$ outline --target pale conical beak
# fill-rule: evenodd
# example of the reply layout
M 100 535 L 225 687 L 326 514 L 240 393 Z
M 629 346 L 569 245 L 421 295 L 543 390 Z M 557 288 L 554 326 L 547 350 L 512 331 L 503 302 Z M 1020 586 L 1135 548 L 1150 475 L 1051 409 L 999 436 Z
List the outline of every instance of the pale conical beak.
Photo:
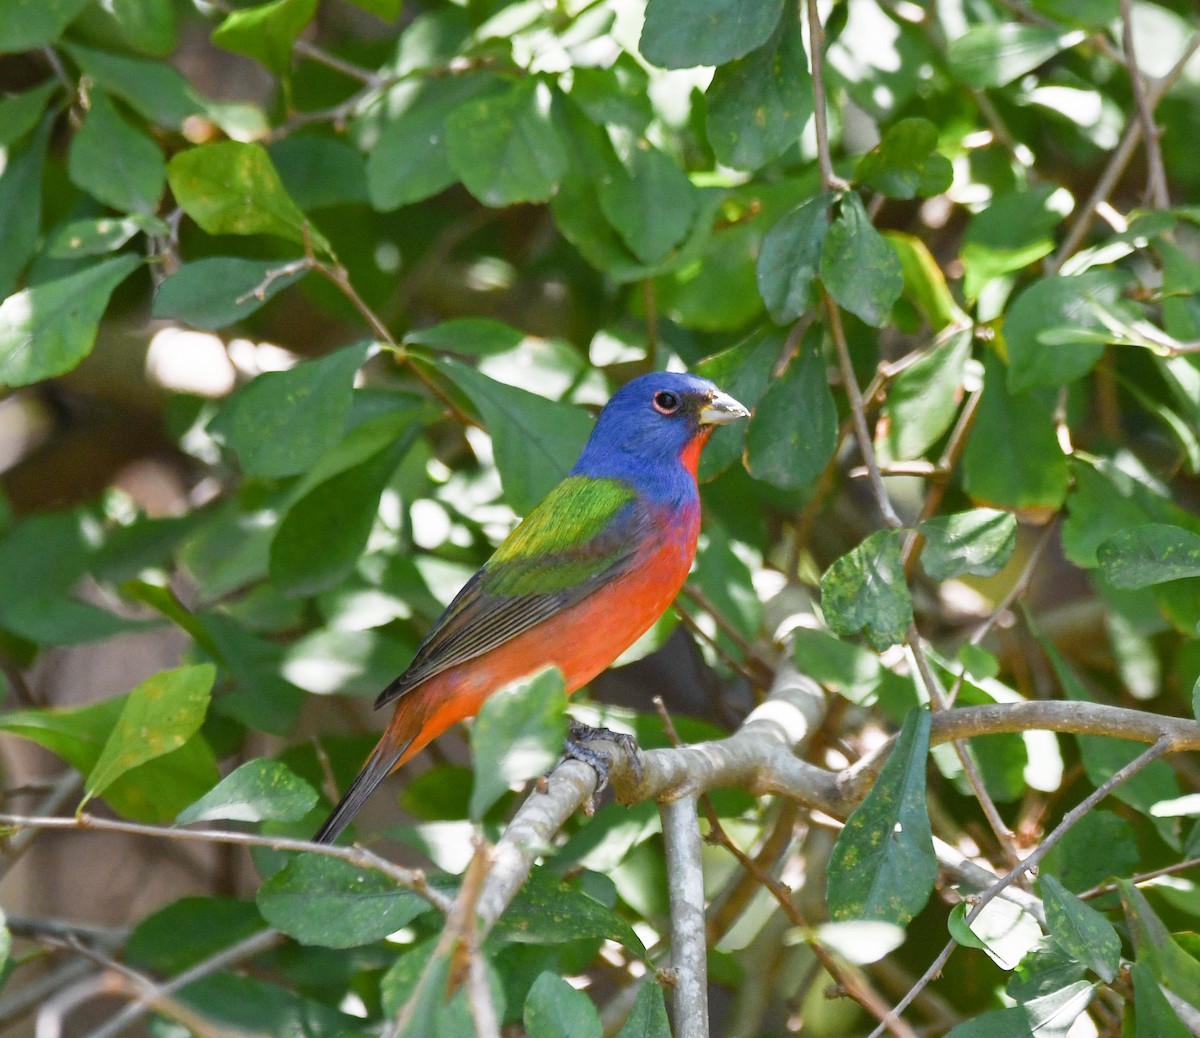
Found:
M 718 390 L 713 392 L 701 407 L 699 413 L 699 422 L 703 425 L 720 425 L 727 424 L 742 418 L 749 417 L 750 411 L 730 395 Z

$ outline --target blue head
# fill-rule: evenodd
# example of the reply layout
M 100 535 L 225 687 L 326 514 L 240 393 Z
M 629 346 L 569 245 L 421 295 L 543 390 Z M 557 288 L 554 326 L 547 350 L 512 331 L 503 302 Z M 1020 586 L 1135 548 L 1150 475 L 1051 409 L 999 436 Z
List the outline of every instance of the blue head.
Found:
M 573 474 L 624 479 L 641 492 L 657 497 L 695 494 L 694 476 L 700 453 L 715 427 L 749 415 L 747 409 L 708 380 L 694 375 L 669 372 L 658 372 L 634 378 L 618 390 L 601 412 L 584 451 L 573 469 Z

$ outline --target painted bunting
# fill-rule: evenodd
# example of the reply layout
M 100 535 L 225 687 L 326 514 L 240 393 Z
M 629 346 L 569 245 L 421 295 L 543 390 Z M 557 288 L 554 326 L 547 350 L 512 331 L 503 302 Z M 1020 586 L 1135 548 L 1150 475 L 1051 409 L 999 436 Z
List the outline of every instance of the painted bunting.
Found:
M 701 518 L 696 473 L 702 449 L 716 426 L 747 416 L 747 409 L 708 380 L 687 374 L 657 373 L 635 378 L 616 392 L 602 411 L 575 467 L 499 546 L 450 603 L 419 648 L 409 667 L 378 696 L 377 708 L 395 702 L 395 713 L 369 759 L 313 839 L 331 843 L 382 780 L 455 722 L 476 714 L 488 696 L 511 682 L 551 664 L 562 672 L 568 692 L 578 689 L 603 670 L 661 617 L 684 583 L 695 554 Z

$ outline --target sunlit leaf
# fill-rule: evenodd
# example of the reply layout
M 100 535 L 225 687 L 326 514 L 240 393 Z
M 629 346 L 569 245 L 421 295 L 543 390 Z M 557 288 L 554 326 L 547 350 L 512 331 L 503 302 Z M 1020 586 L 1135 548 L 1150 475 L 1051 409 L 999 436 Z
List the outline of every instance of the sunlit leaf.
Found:
M 149 678 L 131 691 L 85 783 L 86 800 L 101 794 L 119 777 L 141 764 L 179 749 L 198 731 L 208 709 L 216 669 L 210 663 L 161 672 Z
M 167 167 L 168 181 L 176 200 L 186 213 L 209 234 L 270 234 L 303 244 L 308 241 L 321 250 L 329 251 L 329 243 L 308 220 L 288 195 L 266 151 L 260 145 L 227 141 L 207 144 L 180 152 L 172 158 Z
M 12 53 L 36 49 L 46 44 L 53 43 L 87 4 L 90 0 L 5 0 L 0 6 L 0 53 Z
M 784 5 L 783 0 L 649 0 L 639 48 L 646 60 L 663 68 L 687 68 L 699 65 L 721 65 L 743 56 L 766 42 L 779 21 Z
M 1094 971 L 1108 983 L 1115 978 L 1121 952 L 1121 941 L 1111 923 L 1101 914 L 1070 892 L 1050 874 L 1044 872 L 1039 878 L 1038 885 L 1044 901 L 1048 928 L 1052 937 L 1067 951 Z
M 275 0 L 269 3 L 230 12 L 223 21 L 212 33 L 212 42 L 226 49 L 258 60 L 278 76 L 285 76 L 290 69 L 293 47 L 300 34 L 316 13 L 318 0 Z
M 1085 37 L 1082 31 L 1064 32 L 1056 28 L 1009 21 L 998 21 L 974 26 L 949 44 L 948 55 L 952 70 L 968 85 L 979 88 L 1001 86 L 1038 67 L 1060 52 L 1073 46 Z
M 998 572 L 1010 558 L 1016 545 L 1016 522 L 1011 513 L 989 509 L 976 509 L 968 512 L 957 513 L 925 521 L 917 527 L 927 541 L 921 553 L 922 564 L 931 577 L 942 580 L 966 574 L 990 576 Z
M 175 823 L 182 824 L 219 819 L 254 822 L 265 821 L 293 821 L 303 818 L 317 803 L 317 794 L 311 787 L 280 762 L 257 758 L 248 762 L 232 772 L 207 794 L 179 814 Z
M 126 253 L 61 278 L 24 289 L 0 303 L 0 383 L 15 386 L 26 385 L 70 371 L 89 354 L 94 346 L 99 323 L 114 289 L 142 263 L 139 257 Z

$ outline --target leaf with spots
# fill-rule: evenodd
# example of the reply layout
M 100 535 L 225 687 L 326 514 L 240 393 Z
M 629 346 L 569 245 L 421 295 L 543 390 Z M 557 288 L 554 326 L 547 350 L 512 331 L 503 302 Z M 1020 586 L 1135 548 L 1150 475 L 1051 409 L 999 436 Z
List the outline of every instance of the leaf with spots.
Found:
M 377 941 L 404 926 L 429 908 L 428 902 L 414 892 L 404 889 L 380 872 L 361 869 L 341 860 L 318 854 L 298 854 L 288 864 L 265 881 L 257 894 L 258 908 L 269 924 L 303 944 L 332 948 L 351 948 Z
M 589 938 L 607 938 L 618 942 L 640 957 L 647 955 L 644 945 L 630 925 L 610 908 L 543 869 L 536 869 L 495 926 L 493 933 L 494 939 L 521 944 L 554 944 Z
M 1178 579 L 1200 575 L 1200 536 L 1181 527 L 1158 523 L 1151 523 L 1120 531 L 1099 545 L 1096 556 L 1104 576 L 1113 586 L 1124 589 L 1138 589 Z
M 874 649 L 881 651 L 901 641 L 913 618 L 911 598 L 905 581 L 898 532 L 890 530 L 880 530 L 870 535 L 857 547 L 831 564 L 821 579 L 822 601 L 827 624 L 837 634 L 850 636 L 862 630 Z
M 179 749 L 198 731 L 206 715 L 216 670 L 210 663 L 162 672 L 149 678 L 130 692 L 118 719 L 86 781 L 83 804 L 106 789 L 117 779 L 139 765 Z
M 303 818 L 317 803 L 317 794 L 312 787 L 281 762 L 256 758 L 237 768 L 206 794 L 179 814 L 176 820 L 177 824 L 220 819 L 256 822 L 265 821 L 295 821 Z
M 634 1005 L 616 1038 L 672 1038 L 665 1005 L 662 987 L 652 979 L 644 980 L 638 990 Z
M 869 794 L 848 819 L 833 850 L 828 871 L 828 904 L 832 919 L 874 919 L 904 926 L 925 906 L 938 873 L 926 803 L 926 774 L 931 716 L 924 708 L 911 709 L 893 748 Z

